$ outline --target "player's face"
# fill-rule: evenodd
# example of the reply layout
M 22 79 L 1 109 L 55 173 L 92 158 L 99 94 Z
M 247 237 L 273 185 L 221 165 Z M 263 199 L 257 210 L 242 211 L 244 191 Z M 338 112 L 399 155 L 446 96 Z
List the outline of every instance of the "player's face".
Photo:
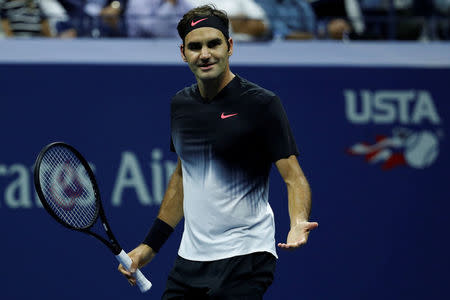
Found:
M 206 81 L 220 78 L 227 72 L 229 72 L 229 56 L 231 56 L 233 47 L 233 42 L 231 38 L 229 39 L 230 45 L 229 49 L 224 36 L 221 31 L 210 27 L 202 27 L 188 33 L 185 38 L 185 44 L 181 46 L 181 53 L 183 60 L 187 62 L 191 70 L 198 80 Z

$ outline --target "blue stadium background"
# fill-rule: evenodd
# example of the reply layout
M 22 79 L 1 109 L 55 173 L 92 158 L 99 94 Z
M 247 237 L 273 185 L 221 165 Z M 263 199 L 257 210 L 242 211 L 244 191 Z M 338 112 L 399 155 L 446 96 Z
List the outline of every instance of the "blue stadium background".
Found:
M 448 86 L 450 75 L 450 44 L 369 43 L 337 44 L 327 42 L 294 44 L 286 43 L 237 45 L 232 60 L 232 71 L 277 93 L 283 101 L 301 153 L 299 160 L 312 186 L 313 204 L 311 219 L 321 224 L 311 235 L 307 245 L 295 252 L 280 252 L 275 280 L 264 299 L 447 299 L 450 295 L 448 280 L 450 244 L 448 239 L 449 183 L 449 132 L 450 109 Z M 157 258 L 142 270 L 153 283 L 153 289 L 143 296 L 119 275 L 115 259 L 103 245 L 88 236 L 62 228 L 40 207 L 32 184 L 32 169 L 36 154 L 49 142 L 63 140 L 77 147 L 94 166 L 111 226 L 125 250 L 131 250 L 142 240 L 157 213 L 162 194 L 177 157 L 169 151 L 169 100 L 176 91 L 194 82 L 192 74 L 179 58 L 176 42 L 90 41 L 5 41 L 0 42 L 0 251 L 2 262 L 0 299 L 159 299 L 176 254 L 182 230 L 181 223 Z M 280 176 L 272 170 L 270 202 L 276 217 L 276 241 L 284 241 L 289 228 L 286 192 Z M 364 155 L 349 155 L 347 149 L 364 142 L 372 145 L 384 138 L 391 138 L 399 129 L 415 137 L 398 147 L 385 147 L 378 161 L 367 162 Z M 407 157 L 406 164 L 388 165 L 389 157 Z

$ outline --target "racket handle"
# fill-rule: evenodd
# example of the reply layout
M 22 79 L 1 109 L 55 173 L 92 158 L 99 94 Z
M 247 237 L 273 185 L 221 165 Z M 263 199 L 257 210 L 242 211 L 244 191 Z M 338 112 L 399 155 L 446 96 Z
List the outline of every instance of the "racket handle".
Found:
M 141 292 L 144 293 L 147 291 L 152 287 L 152 283 L 147 279 L 139 269 L 137 269 L 135 273 L 136 280 L 137 284 L 139 287 Z M 117 255 L 116 256 L 117 260 L 128 270 L 130 269 L 132 261 L 130 257 L 126 254 L 124 250 L 123 250 Z

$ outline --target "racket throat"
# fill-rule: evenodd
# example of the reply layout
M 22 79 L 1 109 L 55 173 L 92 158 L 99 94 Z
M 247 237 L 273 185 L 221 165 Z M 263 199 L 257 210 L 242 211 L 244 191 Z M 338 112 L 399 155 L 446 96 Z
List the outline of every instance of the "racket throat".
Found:
M 109 227 L 108 223 L 101 221 L 103 228 L 104 228 L 109 240 L 109 242 L 107 246 L 112 250 L 115 255 L 118 255 L 122 250 L 122 249 L 118 242 L 112 233 Z

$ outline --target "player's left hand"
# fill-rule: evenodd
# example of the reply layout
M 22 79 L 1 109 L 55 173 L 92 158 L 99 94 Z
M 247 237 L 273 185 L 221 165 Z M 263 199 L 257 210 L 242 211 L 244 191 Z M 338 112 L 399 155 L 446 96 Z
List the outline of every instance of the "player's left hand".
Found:
M 299 223 L 292 227 L 288 234 L 287 241 L 286 243 L 278 243 L 278 247 L 288 250 L 292 250 L 298 248 L 303 245 L 306 244 L 308 237 L 310 231 L 318 227 L 318 222 L 310 222 L 304 221 Z

